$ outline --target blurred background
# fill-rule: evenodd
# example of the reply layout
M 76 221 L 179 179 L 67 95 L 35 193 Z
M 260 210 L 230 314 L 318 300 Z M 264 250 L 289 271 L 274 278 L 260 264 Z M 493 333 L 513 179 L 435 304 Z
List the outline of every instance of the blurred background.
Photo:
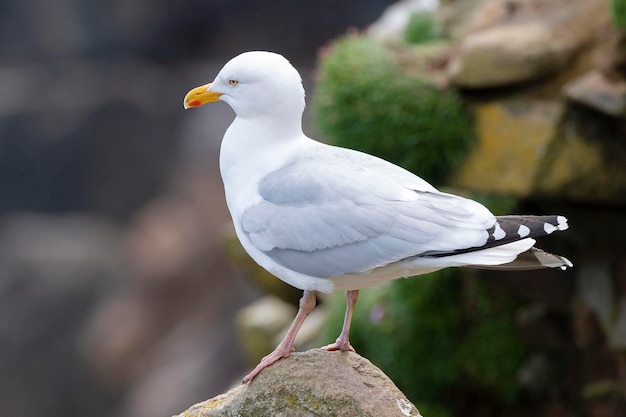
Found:
M 261 292 L 243 281 L 220 250 L 220 232 L 228 217 L 217 165 L 220 138 L 234 116 L 226 105 L 217 105 L 211 111 L 183 112 L 182 99 L 190 88 L 211 81 L 226 60 L 246 50 L 264 49 L 284 53 L 303 72 L 308 87 L 318 48 L 350 27 L 362 27 L 377 18 L 390 0 L 296 2 L 165 0 L 110 1 L 70 0 L 4 0 L 0 2 L 0 320 L 0 416 L 147 416 L 170 415 L 222 391 L 246 369 L 234 339 L 233 320 L 235 310 Z
M 299 294 L 286 288 L 271 289 L 234 244 L 217 164 L 220 140 L 234 115 L 225 104 L 184 112 L 181 103 L 187 90 L 210 81 L 228 59 L 246 50 L 270 50 L 284 54 L 303 75 L 309 106 L 304 123 L 309 136 L 382 155 L 451 191 L 481 200 L 497 213 L 564 214 L 573 228 L 538 245 L 572 259 L 574 270 L 513 274 L 486 272 L 445 272 L 429 278 L 400 281 L 363 294 L 355 316 L 354 346 L 389 374 L 426 417 L 456 415 L 626 415 L 626 109 L 625 54 L 626 2 L 618 0 L 462 0 L 439 2 L 431 0 L 404 1 L 388 10 L 393 0 L 293 2 L 169 0 L 154 1 L 0 0 L 0 417 L 63 416 L 143 417 L 173 414 L 224 391 L 254 364 L 253 356 L 268 353 L 266 346 L 251 354 L 236 332 L 237 312 L 268 292 L 294 306 Z M 342 294 L 322 301 L 330 318 L 317 329 L 312 346 L 327 343 L 338 333 L 344 306 Z M 294 312 L 278 308 L 289 323 Z M 260 308 L 251 315 L 271 314 Z M 260 276 L 261 286 L 248 279 Z

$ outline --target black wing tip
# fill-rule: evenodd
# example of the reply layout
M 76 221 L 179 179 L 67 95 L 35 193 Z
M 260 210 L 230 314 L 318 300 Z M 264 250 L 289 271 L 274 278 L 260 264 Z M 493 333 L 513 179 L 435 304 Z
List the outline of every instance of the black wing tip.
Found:
M 557 231 L 563 231 L 569 228 L 567 217 L 561 215 L 539 216 L 509 215 L 507 216 L 498 216 L 493 226 L 486 231 L 489 233 L 488 241 L 505 242 L 518 240 L 525 238 L 533 238 L 547 235 Z
M 550 234 L 556 231 L 563 231 L 569 228 L 567 217 L 559 215 L 539 216 L 527 215 L 509 215 L 505 216 L 498 216 L 492 227 L 486 230 L 488 237 L 484 245 L 444 252 L 433 251 L 421 254 L 423 256 L 429 256 L 437 258 L 450 256 L 479 251 L 527 239 L 532 239 Z M 546 267 L 566 269 L 574 265 L 566 258 L 548 253 L 532 246 L 531 249 L 518 255 L 524 260 L 518 264 L 528 264 L 524 267 L 510 269 L 534 269 Z M 532 251 L 537 251 L 535 256 L 521 256 Z M 544 259 L 542 263 L 538 257 Z M 509 266 L 517 261 L 513 261 Z M 550 255 L 545 256 L 540 254 Z

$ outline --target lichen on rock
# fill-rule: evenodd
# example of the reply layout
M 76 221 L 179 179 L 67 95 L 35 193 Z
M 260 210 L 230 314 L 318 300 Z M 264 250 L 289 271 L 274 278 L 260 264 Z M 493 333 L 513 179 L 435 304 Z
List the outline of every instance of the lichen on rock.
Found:
M 345 417 L 361 416 L 366 417 L 422 417 L 415 407 L 385 374 L 366 359 L 353 352 L 329 352 L 319 348 L 302 353 L 295 353 L 267 368 L 248 384 L 239 386 L 225 393 L 191 407 L 176 417 L 225 417 L 248 416 L 297 417 L 320 417 L 324 416 Z

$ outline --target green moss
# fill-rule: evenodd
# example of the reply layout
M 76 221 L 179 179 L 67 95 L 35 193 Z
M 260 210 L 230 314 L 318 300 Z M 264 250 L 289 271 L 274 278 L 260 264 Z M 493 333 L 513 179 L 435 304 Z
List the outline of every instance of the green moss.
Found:
M 420 44 L 439 40 L 443 38 L 443 24 L 433 13 L 423 12 L 413 13 L 411 16 L 404 33 L 404 39 L 407 43 L 414 44 Z
M 388 287 L 388 291 L 379 308 L 386 314 L 380 323 L 373 323 L 364 316 L 357 323 L 358 328 L 367 331 L 356 331 L 355 343 L 358 352 L 362 346 L 364 355 L 385 370 L 409 398 L 432 403 L 438 402 L 458 377 L 458 366 L 454 353 L 459 342 L 462 315 L 457 270 L 450 269 L 407 280 L 397 280 Z M 374 337 L 370 337 L 370 332 L 379 333 Z
M 208 401 L 203 407 L 203 408 L 210 409 L 217 407 L 223 403 L 227 397 L 225 396 L 218 396 L 208 400 Z
M 317 127 L 328 139 L 338 145 L 364 151 L 394 162 L 432 182 L 439 183 L 460 163 L 474 139 L 471 120 L 458 95 L 453 91 L 438 87 L 429 81 L 414 75 L 415 71 L 406 71 L 394 61 L 390 52 L 381 44 L 374 40 L 357 36 L 348 36 L 336 42 L 320 62 L 320 76 L 314 99 L 314 107 Z
M 518 392 L 517 375 L 518 369 L 524 356 L 524 349 L 515 333 L 512 322 L 509 317 L 497 317 L 487 316 L 484 321 L 478 322 L 471 329 L 457 352 L 461 368 L 464 374 L 471 379 L 479 383 L 505 404 L 514 400 Z
M 335 410 L 343 410 L 348 415 L 360 415 L 361 408 L 353 398 L 348 398 L 345 396 L 335 396 L 331 397 L 325 396 L 319 396 L 310 391 L 304 391 L 298 390 L 297 392 L 288 390 L 285 394 L 267 401 L 269 411 L 282 412 L 282 415 L 289 415 L 295 410 L 307 410 L 310 416 L 325 416 L 332 415 Z M 255 407 L 258 413 L 258 405 L 247 404 L 240 410 L 248 412 Z M 362 417 L 370 417 L 369 412 Z
M 421 403 L 419 404 L 415 404 L 416 408 L 420 411 L 421 416 L 436 417 L 452 417 L 454 416 L 447 407 L 444 407 L 440 405 L 425 403 Z
M 491 212 L 497 216 L 510 214 L 518 203 L 517 199 L 508 195 L 494 194 L 485 194 L 470 192 L 466 197 L 479 202 L 488 208 Z
M 617 28 L 622 29 L 626 29 L 626 0 L 611 0 L 610 7 L 611 5 L 611 12 L 613 23 Z
M 510 302 L 501 302 L 489 287 L 473 279 L 470 271 L 459 269 L 446 269 L 424 276 L 391 282 L 387 285 L 362 291 L 354 318 L 351 341 L 358 352 L 383 369 L 414 403 L 436 411 L 437 415 L 454 415 L 463 409 L 455 395 L 465 387 L 468 392 L 482 391 L 505 406 L 517 397 L 516 374 L 524 355 L 524 350 L 514 331 L 513 317 L 514 307 Z M 464 157 L 474 138 L 472 122 L 456 93 L 439 87 L 415 74 L 420 73 L 395 62 L 393 54 L 377 41 L 357 36 L 350 36 L 337 41 L 320 62 L 320 77 L 314 102 L 317 125 L 320 131 L 338 145 L 365 151 L 395 162 L 435 183 L 443 181 Z M 324 343 L 334 340 L 340 331 L 346 301 L 341 293 L 330 300 L 331 312 Z M 493 198 L 484 201 L 499 213 L 506 213 L 515 200 L 503 198 Z
M 292 394 L 288 394 L 286 398 L 287 407 L 290 409 L 294 409 L 300 403 L 299 398 Z

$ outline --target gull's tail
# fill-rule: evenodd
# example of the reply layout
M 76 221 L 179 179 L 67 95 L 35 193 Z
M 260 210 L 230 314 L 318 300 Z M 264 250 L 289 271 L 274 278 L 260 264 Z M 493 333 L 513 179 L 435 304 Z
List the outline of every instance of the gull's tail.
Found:
M 497 222 L 488 230 L 489 236 L 485 245 L 478 247 L 473 247 L 446 253 L 430 254 L 433 258 L 438 258 L 444 263 L 453 262 L 476 268 L 491 269 L 525 270 L 545 268 L 558 268 L 565 269 L 574 265 L 567 258 L 549 253 L 534 247 L 536 237 L 544 236 L 557 231 L 562 231 L 568 228 L 567 219 L 563 216 L 534 216 L 510 215 L 497 217 Z
M 518 270 L 528 270 L 546 268 L 557 268 L 566 269 L 573 266 L 572 262 L 564 257 L 546 252 L 538 248 L 532 247 L 530 249 L 521 253 L 511 262 L 503 264 L 490 266 L 470 265 L 473 267 L 485 269 Z
M 567 258 L 549 253 L 534 247 L 534 238 L 544 236 L 554 232 L 568 229 L 567 219 L 563 216 L 528 216 L 511 215 L 497 217 L 497 222 L 489 231 L 489 239 L 484 247 L 476 251 L 486 253 L 500 249 L 511 252 L 519 251 L 520 247 L 514 243 L 521 243 L 528 240 L 533 242 L 528 249 L 518 252 L 515 258 L 509 262 L 497 265 L 470 265 L 479 268 L 517 270 L 526 270 L 544 268 L 558 268 L 565 269 L 574 265 Z

